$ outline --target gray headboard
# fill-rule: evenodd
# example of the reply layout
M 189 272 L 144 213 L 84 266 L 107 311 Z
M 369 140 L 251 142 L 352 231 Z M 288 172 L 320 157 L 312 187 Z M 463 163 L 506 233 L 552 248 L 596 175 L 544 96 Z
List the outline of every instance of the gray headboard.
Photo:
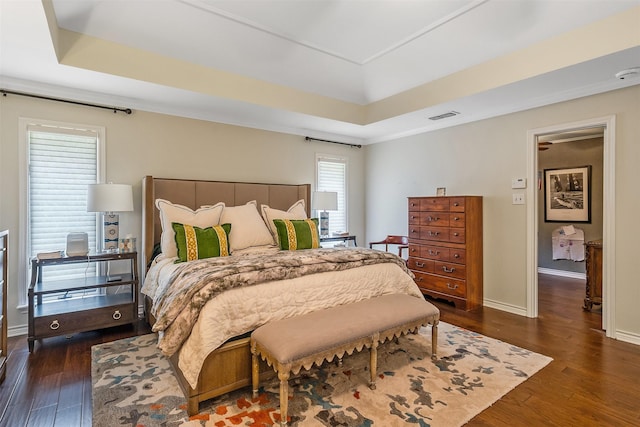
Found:
M 195 210 L 204 205 L 211 205 L 222 201 L 228 206 L 234 206 L 241 205 L 253 200 L 257 200 L 257 205 L 266 204 L 275 209 L 287 210 L 290 206 L 300 199 L 304 199 L 308 216 L 310 216 L 310 184 L 302 184 L 298 185 L 213 181 L 155 178 L 151 176 L 144 176 L 142 183 L 142 259 L 146 267 L 150 262 L 154 245 L 160 242 L 161 230 L 159 212 L 155 206 L 155 200 L 159 198 L 183 205 Z

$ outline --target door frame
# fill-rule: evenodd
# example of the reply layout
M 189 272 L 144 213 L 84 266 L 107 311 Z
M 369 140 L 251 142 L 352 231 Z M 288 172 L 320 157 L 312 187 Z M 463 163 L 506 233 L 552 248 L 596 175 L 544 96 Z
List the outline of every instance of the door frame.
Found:
M 614 266 L 615 252 L 615 115 L 608 116 L 561 124 L 547 127 L 531 129 L 527 131 L 527 175 L 529 182 L 526 192 L 528 202 L 527 207 L 527 296 L 526 316 L 533 318 L 538 317 L 538 206 L 540 202 L 537 189 L 538 173 L 538 136 L 551 133 L 557 133 L 593 127 L 604 127 L 603 148 L 603 282 L 602 326 L 608 337 L 615 338 L 615 270 Z

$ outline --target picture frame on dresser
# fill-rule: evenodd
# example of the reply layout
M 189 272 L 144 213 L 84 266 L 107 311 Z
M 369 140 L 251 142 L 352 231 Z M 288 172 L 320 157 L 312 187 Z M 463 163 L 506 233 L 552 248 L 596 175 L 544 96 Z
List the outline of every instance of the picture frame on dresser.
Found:
M 591 165 L 569 168 L 544 169 L 544 186 L 545 222 L 552 222 L 591 223 Z

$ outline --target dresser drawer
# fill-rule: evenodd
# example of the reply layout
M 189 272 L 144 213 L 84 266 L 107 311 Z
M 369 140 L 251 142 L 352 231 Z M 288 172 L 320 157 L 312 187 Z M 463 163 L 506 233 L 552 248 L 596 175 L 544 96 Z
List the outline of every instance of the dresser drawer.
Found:
M 437 197 L 427 198 L 421 199 L 420 204 L 420 211 L 449 211 L 450 205 L 449 198 Z
M 421 258 L 408 257 L 407 266 L 410 270 L 421 272 L 426 272 L 430 273 L 434 272 L 434 262 L 435 261 Z
M 410 244 L 410 253 L 414 256 L 428 259 L 437 260 L 441 260 L 445 261 L 449 260 L 449 255 L 450 251 L 449 248 L 445 248 L 436 246 L 428 245 L 415 245 L 415 250 L 411 251 L 412 247 Z
M 466 251 L 463 249 L 458 249 L 452 248 L 450 249 L 449 250 L 449 256 L 448 261 L 462 264 L 466 264 Z
M 420 225 L 421 215 L 422 213 L 418 211 L 409 211 L 408 222 L 409 225 Z
M 453 296 L 465 298 L 466 296 L 466 281 L 438 276 L 425 273 L 414 272 L 415 276 L 415 281 L 419 288 L 426 290 L 430 290 Z
M 450 204 L 449 207 L 449 211 L 454 212 L 465 212 L 465 198 L 463 197 L 451 197 L 449 200 Z
M 420 211 L 421 203 L 421 199 L 419 198 L 409 198 L 408 207 L 409 212 L 418 211 Z
M 434 261 L 434 273 L 450 277 L 461 279 L 465 280 L 466 276 L 466 266 L 462 264 L 447 263 L 439 261 Z
M 431 226 L 444 227 L 448 227 L 450 222 L 450 214 L 445 212 L 440 212 L 435 211 L 431 212 L 420 212 L 420 225 Z
M 446 241 L 450 240 L 450 228 L 432 227 L 422 226 L 424 227 L 420 227 L 420 238 L 424 240 Z
M 36 339 L 79 332 L 131 323 L 134 321 L 132 304 L 124 304 L 126 305 L 113 306 L 90 310 L 57 314 L 38 317 L 34 317 L 34 334 Z
M 451 228 L 449 231 L 449 241 L 455 243 L 465 243 L 465 229 L 463 228 Z
M 449 216 L 449 226 L 451 227 L 460 228 L 464 228 L 465 226 L 465 214 L 463 213 L 459 213 L 455 212 L 457 213 L 450 213 Z
M 415 225 L 411 225 L 410 223 L 409 227 L 408 234 L 409 239 L 421 239 L 421 234 L 420 236 L 421 228 L 422 227 Z

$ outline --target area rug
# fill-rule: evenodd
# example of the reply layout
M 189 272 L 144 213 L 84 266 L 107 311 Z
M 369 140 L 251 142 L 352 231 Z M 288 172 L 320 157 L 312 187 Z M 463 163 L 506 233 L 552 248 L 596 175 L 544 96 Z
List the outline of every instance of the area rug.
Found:
M 289 422 L 293 426 L 403 426 L 410 424 L 424 427 L 461 426 L 551 362 L 550 358 L 440 321 L 438 336 L 438 360 L 430 359 L 430 329 L 422 328 L 419 333 L 402 337 L 398 342 L 391 341 L 379 346 L 377 389 L 368 388 L 368 351 L 346 356 L 342 367 L 330 362 L 303 372 L 290 380 Z M 211 427 L 236 426 L 270 426 L 279 422 L 279 383 L 276 377 L 261 384 L 259 396 L 254 400 L 248 387 L 200 404 L 200 414 L 189 418 L 186 412 L 186 401 L 167 361 L 155 346 L 156 338 L 151 334 L 121 340 L 92 347 L 93 427 L 119 426 L 146 427 L 156 426 Z

